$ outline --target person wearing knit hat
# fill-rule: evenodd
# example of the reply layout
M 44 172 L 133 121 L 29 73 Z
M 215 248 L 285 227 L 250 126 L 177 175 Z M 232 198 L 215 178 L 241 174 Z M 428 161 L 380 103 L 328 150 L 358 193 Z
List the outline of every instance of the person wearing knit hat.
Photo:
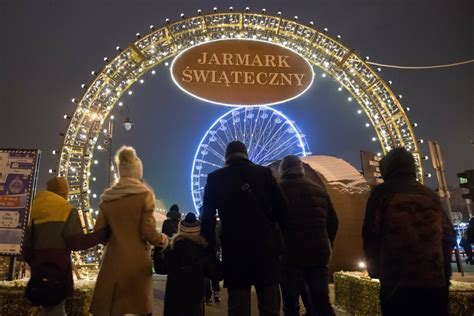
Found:
M 258 305 L 261 315 L 278 315 L 280 311 L 280 293 L 279 289 L 280 277 L 280 256 L 284 247 L 279 234 L 274 234 L 277 224 L 281 227 L 285 226 L 287 213 L 287 202 L 270 168 L 253 164 L 250 160 L 245 144 L 239 141 L 232 141 L 227 146 L 225 154 L 225 166 L 208 174 L 203 200 L 202 223 L 202 231 L 204 236 L 209 243 L 209 252 L 217 259 L 216 217 L 218 213 L 222 227 L 220 235 L 222 242 L 222 263 L 224 274 L 224 285 L 228 291 L 228 315 L 250 315 L 252 305 L 250 299 L 251 287 L 255 286 L 257 292 Z
M 283 158 L 279 166 L 280 174 L 280 185 L 289 202 L 288 223 L 283 229 L 287 251 L 282 257 L 282 280 L 281 285 L 284 309 L 285 315 L 299 315 L 299 297 L 304 294 L 311 299 L 304 305 L 313 309 L 315 315 L 335 315 L 329 299 L 329 276 L 328 265 L 338 226 L 338 219 L 329 196 L 324 188 L 314 183 L 305 177 L 302 161 L 296 155 L 290 155 Z M 304 293 L 306 287 L 308 293 Z
M 73 295 L 74 289 L 72 273 L 71 250 L 84 250 L 105 241 L 107 237 L 105 228 L 88 234 L 84 234 L 78 212 L 67 200 L 68 194 L 67 178 L 55 176 L 47 181 L 47 191 L 41 191 L 36 194 L 31 208 L 30 221 L 25 234 L 25 240 L 23 246 L 23 256 L 31 268 L 31 286 L 27 287 L 26 296 L 33 306 L 43 306 L 41 313 L 48 315 L 65 315 L 65 301 L 58 301 Z M 63 277 L 64 290 L 61 297 L 45 289 L 35 285 L 37 279 L 43 278 L 43 271 L 47 265 L 55 265 Z M 49 301 L 55 296 L 55 302 Z
M 205 278 L 215 278 L 215 269 L 211 261 L 211 258 L 207 250 L 207 242 L 201 234 L 201 223 L 193 212 L 186 214 L 185 218 L 180 221 L 177 234 L 171 239 L 170 246 L 164 252 L 159 248 L 155 248 L 153 256 L 154 260 L 155 272 L 159 274 L 167 274 L 163 316 L 190 315 L 204 315 Z
M 62 197 L 67 200 L 69 192 L 69 188 L 67 180 L 65 177 L 61 177 L 55 176 L 50 179 L 47 183 L 47 191 L 53 192 L 54 193 Z
M 119 180 L 102 194 L 95 229 L 109 227 L 111 231 L 111 236 L 106 248 L 94 291 L 90 308 L 93 315 L 151 314 L 153 310 L 153 283 L 151 267 L 151 246 L 156 246 L 165 249 L 168 245 L 168 237 L 156 230 L 156 223 L 153 214 L 155 207 L 155 197 L 151 189 L 143 180 L 143 166 L 134 148 L 123 146 L 118 150 L 115 158 L 119 176 Z
M 183 234 L 195 236 L 199 236 L 201 231 L 201 222 L 197 219 L 195 214 L 191 212 L 186 215 L 184 219 L 179 222 L 178 229 L 178 233 Z

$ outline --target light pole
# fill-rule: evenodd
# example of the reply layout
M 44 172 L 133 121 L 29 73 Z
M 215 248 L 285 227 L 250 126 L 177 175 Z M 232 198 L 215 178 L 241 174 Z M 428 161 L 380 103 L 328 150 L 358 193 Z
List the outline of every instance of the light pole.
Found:
M 108 173 L 109 185 L 113 184 L 112 183 L 112 171 L 114 171 L 113 159 L 112 148 L 113 135 L 115 122 L 114 116 L 111 116 L 110 120 L 109 120 L 107 129 L 105 131 L 105 136 L 102 144 L 101 151 L 108 151 L 108 167 L 109 165 Z M 130 131 L 133 125 L 133 124 L 130 118 L 130 110 L 127 104 L 127 115 L 123 123 L 124 128 L 126 131 Z

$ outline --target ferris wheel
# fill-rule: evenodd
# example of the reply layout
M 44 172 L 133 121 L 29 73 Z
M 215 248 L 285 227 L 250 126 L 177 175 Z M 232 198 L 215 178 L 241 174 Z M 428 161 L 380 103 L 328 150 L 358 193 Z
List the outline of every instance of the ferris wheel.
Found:
M 243 142 L 248 148 L 249 159 L 256 164 L 267 165 L 290 154 L 301 156 L 311 155 L 305 137 L 294 123 L 281 112 L 269 107 L 238 107 L 226 113 L 215 121 L 203 137 L 198 147 L 193 161 L 191 179 L 191 187 L 193 200 L 196 211 L 199 212 L 202 204 L 207 175 L 213 171 L 224 166 L 225 160 L 225 150 L 228 143 L 235 140 Z

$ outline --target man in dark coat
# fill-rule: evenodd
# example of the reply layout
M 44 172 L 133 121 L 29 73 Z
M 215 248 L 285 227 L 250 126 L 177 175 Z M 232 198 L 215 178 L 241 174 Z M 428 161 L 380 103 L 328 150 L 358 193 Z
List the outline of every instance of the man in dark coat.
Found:
M 175 234 L 176 234 L 178 229 L 178 225 L 181 219 L 181 214 L 179 210 L 179 208 L 177 204 L 173 204 L 170 209 L 170 211 L 166 214 L 167 218 L 163 223 L 162 228 L 162 233 L 166 234 L 167 236 L 171 238 Z
M 381 283 L 380 298 L 383 315 L 448 315 L 448 290 L 451 273 L 450 259 L 455 240 L 453 228 L 442 206 L 440 199 L 432 190 L 416 181 L 416 167 L 413 155 L 403 148 L 394 148 L 381 160 L 380 167 L 382 176 L 385 182 L 375 187 L 372 191 L 367 204 L 363 228 L 363 243 L 369 275 L 375 278 L 379 278 Z
M 306 282 L 309 288 L 312 305 L 317 315 L 335 315 L 329 300 L 329 290 L 328 286 L 329 278 L 328 266 L 338 226 L 338 219 L 329 197 L 324 189 L 305 177 L 303 166 L 301 161 L 297 156 L 291 155 L 284 158 L 280 165 L 280 172 L 281 178 L 280 185 L 289 202 L 288 221 L 283 231 L 288 252 L 283 257 L 283 279 L 281 284 L 284 303 L 284 311 L 286 316 L 299 315 L 299 297 L 303 290 Z
M 217 209 L 222 224 L 221 237 L 224 279 L 224 286 L 228 288 L 228 315 L 250 315 L 250 286 L 255 285 L 259 305 L 260 315 L 279 315 L 280 304 L 279 281 L 279 251 L 271 221 L 277 221 L 283 228 L 285 223 L 287 214 L 287 202 L 269 168 L 252 164 L 248 159 L 247 149 L 244 144 L 238 141 L 234 141 L 228 144 L 226 151 L 226 166 L 208 175 L 204 196 L 202 223 L 203 234 L 209 242 L 211 249 L 215 249 L 215 235 L 216 213 Z

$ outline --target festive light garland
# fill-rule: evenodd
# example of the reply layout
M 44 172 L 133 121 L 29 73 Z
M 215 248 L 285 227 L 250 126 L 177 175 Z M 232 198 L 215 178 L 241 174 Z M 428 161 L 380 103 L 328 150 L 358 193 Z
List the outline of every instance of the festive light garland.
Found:
M 167 64 L 169 60 L 185 49 L 201 43 L 223 39 L 253 39 L 279 44 L 301 55 L 314 66 L 323 70 L 322 78 L 331 75 L 340 85 L 339 91 L 346 89 L 351 95 L 348 101 L 356 101 L 368 117 L 367 127 L 373 126 L 376 134 L 372 140 L 378 140 L 384 153 L 395 147 L 404 146 L 413 154 L 417 165 L 417 176 L 420 182 L 424 178 L 421 155 L 418 144 L 424 141 L 415 137 L 414 128 L 418 125 L 409 121 L 407 113 L 410 109 L 402 107 L 400 101 L 403 96 L 394 94 L 389 86 L 391 82 L 386 83 L 379 75 L 381 68 L 374 69 L 353 50 L 343 44 L 340 36 L 333 37 L 327 34 L 328 29 L 318 30 L 311 21 L 308 25 L 299 24 L 297 15 L 293 20 L 283 18 L 280 11 L 276 16 L 268 15 L 264 8 L 261 13 L 249 13 L 248 7 L 242 12 L 234 12 L 232 6 L 227 13 L 218 13 L 216 7 L 211 14 L 203 14 L 200 9 L 197 16 L 187 18 L 181 13 L 182 20 L 172 23 L 167 18 L 165 26 L 157 29 L 152 25 L 148 34 L 144 35 L 137 33 L 136 40 L 124 49 L 117 47 L 118 55 L 113 58 L 104 57 L 105 67 L 99 71 L 92 71 L 93 81 L 89 85 L 81 84 L 84 93 L 80 99 L 75 98 L 71 100 L 76 106 L 74 114 L 63 116 L 69 123 L 66 133 L 61 134 L 64 138 L 59 153 L 58 167 L 49 171 L 67 177 L 70 188 L 70 202 L 82 212 L 84 227 L 90 227 L 94 222 L 89 198 L 92 193 L 88 187 L 94 160 L 93 156 L 96 146 L 102 127 L 107 118 L 114 119 L 110 114 L 115 105 L 124 106 L 121 97 L 125 94 L 132 96 L 131 86 L 137 82 L 144 84 L 143 76 L 147 73 L 156 74 L 154 67 L 161 63 Z

